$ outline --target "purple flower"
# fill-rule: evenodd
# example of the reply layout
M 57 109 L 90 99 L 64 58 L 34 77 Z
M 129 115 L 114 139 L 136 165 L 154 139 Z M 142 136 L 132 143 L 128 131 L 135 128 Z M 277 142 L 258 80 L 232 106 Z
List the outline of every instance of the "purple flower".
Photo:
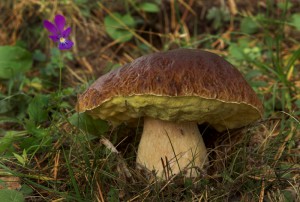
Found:
M 60 15 L 56 15 L 54 21 L 55 24 L 52 23 L 46 20 L 44 20 L 44 26 L 52 35 L 49 36 L 50 39 L 57 43 L 58 41 L 58 47 L 60 50 L 64 50 L 69 49 L 73 46 L 73 42 L 71 40 L 67 39 L 69 36 L 71 32 L 71 28 L 69 26 L 68 28 L 64 30 L 65 23 L 65 19 L 64 16 Z

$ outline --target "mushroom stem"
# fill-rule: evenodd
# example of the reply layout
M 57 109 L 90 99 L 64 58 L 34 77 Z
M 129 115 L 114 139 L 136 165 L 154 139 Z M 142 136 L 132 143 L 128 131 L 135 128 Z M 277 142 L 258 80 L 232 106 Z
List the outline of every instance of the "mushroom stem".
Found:
M 201 135 L 195 122 L 185 122 L 175 123 L 177 122 L 164 121 L 148 117 L 144 117 L 144 125 L 143 132 L 138 150 L 137 159 L 137 163 L 145 167 L 150 170 L 154 169 L 157 173 L 157 176 L 166 179 L 173 174 L 177 174 L 181 171 L 186 170 L 186 176 L 196 177 L 197 173 L 195 167 L 203 168 L 207 161 L 207 151 Z

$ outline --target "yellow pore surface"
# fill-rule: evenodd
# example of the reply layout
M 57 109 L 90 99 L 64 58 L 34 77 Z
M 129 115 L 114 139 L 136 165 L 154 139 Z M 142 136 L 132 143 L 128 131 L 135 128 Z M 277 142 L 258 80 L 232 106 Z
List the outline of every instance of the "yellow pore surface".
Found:
M 247 125 L 256 120 L 261 118 L 259 110 L 251 105 L 244 103 L 225 102 L 220 100 L 203 98 L 194 96 L 170 97 L 166 96 L 148 95 L 134 95 L 130 96 L 118 96 L 106 101 L 99 106 L 91 110 L 87 110 L 87 113 L 93 117 L 111 121 L 113 124 L 117 124 L 128 121 L 132 121 L 145 116 L 152 117 L 157 119 L 178 122 L 195 121 L 199 124 L 208 123 L 213 126 L 216 130 L 221 131 L 228 129 L 237 128 Z

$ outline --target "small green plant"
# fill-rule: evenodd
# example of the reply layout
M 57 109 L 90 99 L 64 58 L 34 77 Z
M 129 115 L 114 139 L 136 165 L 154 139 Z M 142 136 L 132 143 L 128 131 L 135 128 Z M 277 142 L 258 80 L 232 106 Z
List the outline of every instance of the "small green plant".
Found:
M 215 29 L 219 29 L 222 25 L 222 23 L 227 22 L 230 20 L 230 16 L 229 11 L 227 7 L 220 7 L 222 8 L 217 7 L 213 7 L 211 8 L 210 8 L 206 16 L 206 19 L 210 20 L 212 23 L 212 27 Z
M 293 26 L 298 30 L 300 30 L 300 13 L 296 13 L 292 15 L 291 18 L 291 25 Z
M 22 155 L 16 154 L 18 153 L 13 153 L 14 157 L 20 162 L 18 163 L 22 163 L 21 164 L 24 168 L 25 166 L 28 162 L 28 158 L 26 150 L 24 148 Z
M 24 202 L 25 200 L 24 196 L 19 191 L 7 189 L 1 189 L 0 192 L 0 201 L 5 202 Z
M 110 13 L 110 15 L 106 16 L 104 20 L 104 23 L 106 30 L 110 37 L 119 42 L 124 42 L 128 41 L 133 38 L 133 33 L 132 29 L 134 29 L 135 25 L 135 21 L 131 15 L 129 14 L 121 15 L 120 13 L 114 12 L 115 13 Z
M 159 11 L 159 7 L 156 3 L 150 2 L 143 2 L 137 5 L 137 7 L 141 10 L 145 12 L 154 13 L 158 13 Z
M 0 46 L 0 79 L 12 79 L 12 78 L 17 76 L 18 75 L 23 74 L 30 70 L 31 67 L 33 62 L 31 53 L 25 49 L 21 47 L 15 46 Z

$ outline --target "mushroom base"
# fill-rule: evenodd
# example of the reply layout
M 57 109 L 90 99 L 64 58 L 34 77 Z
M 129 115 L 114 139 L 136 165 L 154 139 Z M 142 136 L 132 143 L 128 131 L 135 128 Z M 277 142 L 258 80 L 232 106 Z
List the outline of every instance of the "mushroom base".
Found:
M 137 159 L 137 163 L 145 167 L 150 170 L 155 170 L 158 177 L 165 179 L 169 178 L 172 175 L 177 174 L 181 171 L 183 171 L 187 177 L 193 177 L 197 176 L 197 168 L 201 168 L 207 163 L 207 151 L 201 135 L 195 122 L 189 122 L 179 123 L 166 121 L 145 117 L 144 120 L 144 125 L 143 132 L 138 150 Z

